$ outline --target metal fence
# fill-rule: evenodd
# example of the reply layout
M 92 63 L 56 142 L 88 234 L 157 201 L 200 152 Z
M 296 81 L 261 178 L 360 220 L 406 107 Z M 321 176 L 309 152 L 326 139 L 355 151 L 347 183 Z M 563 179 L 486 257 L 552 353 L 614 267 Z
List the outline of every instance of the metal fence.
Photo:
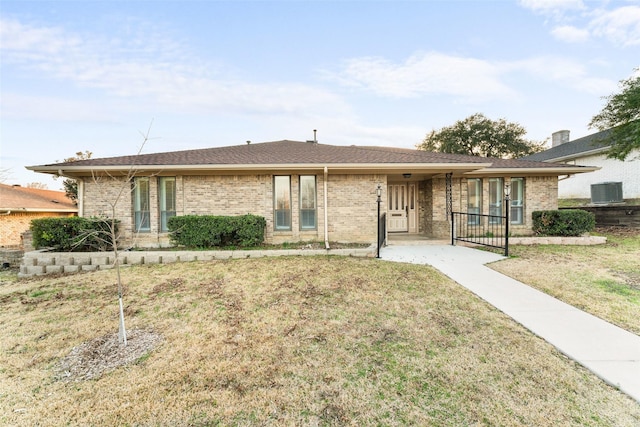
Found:
M 509 253 L 509 209 L 506 209 L 506 215 L 502 216 L 498 215 L 491 215 L 462 212 L 451 212 L 451 244 L 455 246 L 455 241 L 461 241 L 496 248 L 503 249 L 506 257 Z
M 386 240 L 386 213 L 382 213 L 378 218 L 378 227 L 377 250 L 377 257 L 379 258 L 380 249 L 385 242 Z

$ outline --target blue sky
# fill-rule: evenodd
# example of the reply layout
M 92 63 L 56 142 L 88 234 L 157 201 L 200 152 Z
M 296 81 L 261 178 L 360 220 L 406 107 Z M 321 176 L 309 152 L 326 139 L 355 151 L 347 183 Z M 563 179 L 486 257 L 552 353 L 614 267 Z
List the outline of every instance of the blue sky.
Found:
M 640 0 L 606 1 L 555 0 L 489 1 L 189 1 L 133 0 L 121 1 L 1 1 L 0 8 L 0 169 L 8 171 L 5 184 L 43 182 L 51 189 L 60 189 L 62 182 L 25 170 L 24 166 L 52 163 L 88 149 L 96 157 L 136 154 L 147 129 L 152 126 L 144 152 L 158 152 L 288 139 L 309 140 L 317 128 L 319 142 L 340 145 L 381 145 L 413 148 L 432 130 L 448 126 L 475 113 L 519 123 L 527 129 L 529 139 L 543 141 L 559 129 L 570 129 L 572 139 L 592 133 L 587 123 L 604 105 L 603 97 L 618 91 L 618 82 L 633 75 L 640 62 Z

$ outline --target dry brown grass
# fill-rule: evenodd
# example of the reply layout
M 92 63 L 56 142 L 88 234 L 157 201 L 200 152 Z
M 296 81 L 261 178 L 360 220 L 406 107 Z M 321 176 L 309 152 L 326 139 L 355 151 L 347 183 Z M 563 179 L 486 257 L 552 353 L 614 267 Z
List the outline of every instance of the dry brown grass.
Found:
M 114 271 L 15 282 L 0 286 L 0 425 L 125 425 L 148 426 L 279 425 L 372 425 L 631 426 L 640 424 L 640 405 L 569 360 L 475 296 L 428 267 L 385 262 L 380 260 L 333 257 L 299 257 L 131 267 L 124 272 L 128 329 L 150 329 L 164 338 L 157 349 L 128 365 L 86 381 L 56 380 L 56 368 L 75 346 L 117 331 L 117 303 Z
M 608 244 L 593 246 L 559 246 L 555 245 L 525 246 L 510 246 L 512 258 L 489 265 L 494 269 L 636 334 L 640 334 L 640 230 L 626 229 L 606 229 L 600 230 L 608 239 Z

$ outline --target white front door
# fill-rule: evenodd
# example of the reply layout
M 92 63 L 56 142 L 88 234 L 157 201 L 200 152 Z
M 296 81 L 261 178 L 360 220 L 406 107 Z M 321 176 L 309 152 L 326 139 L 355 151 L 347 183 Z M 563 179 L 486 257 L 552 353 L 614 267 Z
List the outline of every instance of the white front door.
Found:
M 408 193 L 406 184 L 390 184 L 388 187 L 388 230 L 390 232 L 408 232 Z

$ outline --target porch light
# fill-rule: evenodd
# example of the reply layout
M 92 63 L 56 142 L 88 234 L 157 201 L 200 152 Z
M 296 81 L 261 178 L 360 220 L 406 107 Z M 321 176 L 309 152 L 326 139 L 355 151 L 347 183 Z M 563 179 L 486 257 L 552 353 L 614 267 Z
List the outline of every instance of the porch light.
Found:
M 412 174 L 410 173 L 404 173 L 402 174 L 405 179 L 407 179 L 411 178 Z
M 378 201 L 378 202 L 381 201 L 382 192 L 382 188 L 381 184 L 378 184 L 376 189 L 376 193 Z

